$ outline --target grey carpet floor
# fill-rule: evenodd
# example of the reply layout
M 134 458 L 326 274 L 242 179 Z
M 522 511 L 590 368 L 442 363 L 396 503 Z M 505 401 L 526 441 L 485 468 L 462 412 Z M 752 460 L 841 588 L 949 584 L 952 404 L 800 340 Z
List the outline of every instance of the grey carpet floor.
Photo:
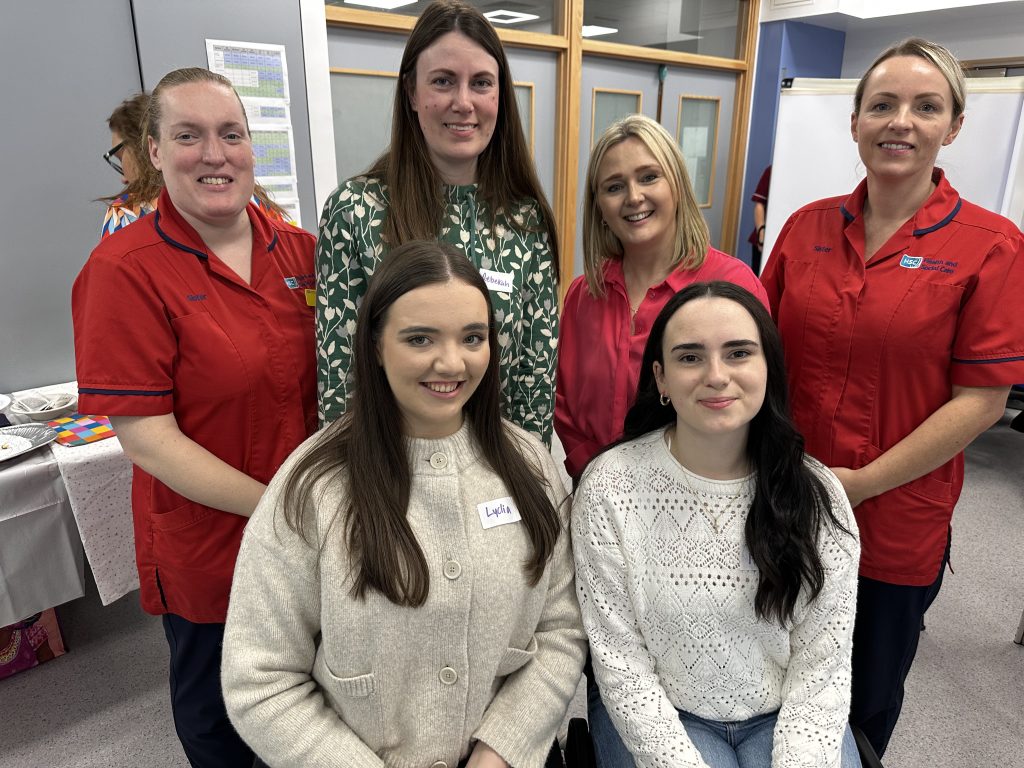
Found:
M 955 516 L 952 563 L 956 574 L 947 574 L 944 586 L 928 617 L 917 660 L 910 676 L 904 710 L 885 759 L 886 768 L 1024 768 L 1024 647 L 1011 643 L 1024 605 L 1024 435 L 1008 429 L 1010 411 L 1001 423 L 982 435 L 968 450 L 967 484 Z M 0 765 L 4 768 L 183 768 L 187 765 L 175 736 L 168 706 L 167 649 L 159 619 L 141 613 L 135 593 L 103 608 L 91 583 L 85 597 L 61 607 L 59 613 L 69 654 L 0 683 Z

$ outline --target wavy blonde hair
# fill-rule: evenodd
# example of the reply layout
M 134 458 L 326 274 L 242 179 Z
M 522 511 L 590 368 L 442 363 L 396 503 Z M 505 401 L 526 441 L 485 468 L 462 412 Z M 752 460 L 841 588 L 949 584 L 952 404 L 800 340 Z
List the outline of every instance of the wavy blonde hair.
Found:
M 673 268 L 696 269 L 703 264 L 710 242 L 709 229 L 697 202 L 681 151 L 674 139 L 662 125 L 650 118 L 638 113 L 618 120 L 606 129 L 592 150 L 588 167 L 585 194 L 583 232 L 584 271 L 589 291 L 596 299 L 604 296 L 604 266 L 609 259 L 622 259 L 623 249 L 621 242 L 604 223 L 598 204 L 598 172 L 608 151 L 628 138 L 635 138 L 642 142 L 661 167 L 676 202 L 675 218 L 676 224 L 675 250 L 671 263 Z

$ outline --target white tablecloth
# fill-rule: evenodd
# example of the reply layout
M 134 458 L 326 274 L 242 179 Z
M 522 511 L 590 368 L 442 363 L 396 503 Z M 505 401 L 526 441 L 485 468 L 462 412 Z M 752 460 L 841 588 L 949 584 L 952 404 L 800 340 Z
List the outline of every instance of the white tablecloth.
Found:
M 84 566 L 82 546 L 57 462 L 48 449 L 39 449 L 26 455 L 0 463 L 0 626 L 5 626 L 84 594 Z
M 101 601 L 105 605 L 139 587 L 134 551 L 134 535 L 131 508 L 131 464 L 124 455 L 118 439 L 114 437 L 79 446 L 63 446 L 55 443 L 36 452 L 48 456 L 66 491 L 65 504 L 69 503 L 82 545 L 95 579 Z M 77 381 L 37 388 L 40 393 L 77 392 Z M 8 408 L 7 415 L 13 422 L 27 422 L 28 418 L 16 416 Z M 42 526 L 36 535 L 45 541 Z M 42 607 L 51 607 L 64 601 L 58 601 Z
M 133 524 L 131 510 L 132 465 L 123 453 L 118 439 L 114 437 L 81 446 L 63 446 L 56 443 L 51 444 L 69 498 L 83 546 L 96 582 L 102 603 L 106 605 L 140 586 L 135 561 Z

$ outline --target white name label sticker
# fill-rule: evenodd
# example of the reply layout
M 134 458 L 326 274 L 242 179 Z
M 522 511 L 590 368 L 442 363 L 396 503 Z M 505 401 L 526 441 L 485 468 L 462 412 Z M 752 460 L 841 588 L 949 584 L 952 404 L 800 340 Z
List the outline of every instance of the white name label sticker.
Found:
M 477 506 L 483 528 L 487 529 L 501 525 L 518 522 L 522 519 L 512 497 L 505 497 L 478 504 Z
M 480 273 L 490 291 L 509 293 L 513 291 L 513 273 L 503 273 L 485 269 L 480 269 Z

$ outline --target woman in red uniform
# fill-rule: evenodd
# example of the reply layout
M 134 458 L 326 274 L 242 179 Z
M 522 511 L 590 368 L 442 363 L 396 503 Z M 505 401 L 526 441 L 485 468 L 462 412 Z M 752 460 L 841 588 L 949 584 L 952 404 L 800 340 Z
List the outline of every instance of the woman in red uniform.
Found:
M 698 205 L 677 143 L 659 123 L 642 115 L 631 115 L 611 125 L 594 146 L 588 167 L 583 232 L 584 272 L 569 288 L 562 313 L 555 407 L 555 429 L 565 449 L 567 471 L 576 480 L 593 455 L 621 436 L 624 418 L 636 393 L 641 360 L 652 322 L 674 293 L 694 282 L 724 280 L 746 287 L 767 305 L 763 288 L 746 264 L 710 246 L 708 229 Z
M 245 523 L 279 465 L 316 427 L 312 292 L 314 237 L 270 217 L 250 201 L 254 188 L 254 157 L 244 109 L 227 79 L 203 69 L 183 69 L 165 75 L 151 95 L 146 120 L 149 156 L 165 182 L 155 213 L 101 241 L 76 280 L 72 296 L 80 406 L 84 412 L 109 414 L 134 469 L 133 508 L 142 605 L 145 611 L 162 616 L 170 650 L 170 686 L 176 730 L 192 766 L 252 766 L 253 755 L 228 722 L 219 683 L 220 649 L 233 570 Z
M 805 436 L 808 453 L 834 469 L 854 506 L 863 545 L 854 640 L 851 721 L 863 729 L 880 755 L 884 752 L 902 706 L 904 683 L 915 654 L 923 614 L 938 592 L 949 553 L 950 520 L 963 483 L 963 448 L 1002 416 L 1010 383 L 1024 378 L 1024 318 L 1014 300 L 1015 287 L 1024 282 L 1024 239 L 1012 222 L 961 199 L 935 163 L 939 148 L 954 141 L 964 121 L 965 85 L 959 63 L 945 48 L 921 39 L 908 39 L 884 51 L 858 83 L 850 126 L 868 177 L 848 196 L 815 202 L 796 212 L 783 228 L 762 276 L 784 340 L 795 420 Z

